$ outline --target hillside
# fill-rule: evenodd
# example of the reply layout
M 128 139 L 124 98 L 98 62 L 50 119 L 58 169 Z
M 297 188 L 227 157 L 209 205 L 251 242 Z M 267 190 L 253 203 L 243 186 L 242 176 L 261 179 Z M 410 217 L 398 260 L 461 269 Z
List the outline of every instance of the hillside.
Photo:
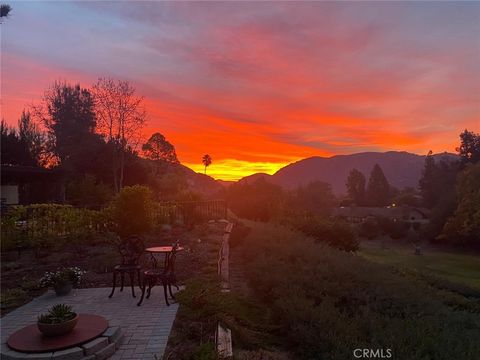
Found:
M 311 157 L 288 165 L 277 171 L 274 175 L 260 174 L 254 174 L 240 180 L 251 182 L 262 177 L 268 181 L 279 185 L 285 188 L 291 188 L 317 180 L 320 180 L 331 184 L 334 192 L 338 194 L 342 194 L 346 192 L 345 183 L 347 176 L 354 167 L 364 173 L 367 179 L 372 168 L 377 163 L 381 166 L 390 184 L 398 188 L 402 188 L 408 186 L 416 187 L 421 176 L 421 172 L 424 166 L 425 156 L 404 152 L 389 151 L 391 152 L 367 152 L 348 155 L 338 155 L 327 158 L 325 157 Z M 450 159 L 455 158 L 456 155 L 448 153 L 434 155 L 437 160 L 443 157 Z
M 220 192 L 224 189 L 225 185 L 209 176 L 201 173 L 198 173 L 183 165 L 179 165 L 180 170 L 186 178 L 189 189 L 194 192 L 199 193 L 207 197 L 214 197 Z

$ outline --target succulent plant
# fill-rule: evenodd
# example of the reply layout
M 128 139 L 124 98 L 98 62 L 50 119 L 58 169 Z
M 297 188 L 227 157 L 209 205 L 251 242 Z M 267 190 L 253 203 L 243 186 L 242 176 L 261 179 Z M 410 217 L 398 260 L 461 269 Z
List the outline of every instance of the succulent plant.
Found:
M 64 304 L 56 304 L 50 308 L 46 314 L 42 314 L 38 316 L 38 322 L 46 324 L 56 324 L 65 322 L 74 318 L 76 315 L 71 306 Z

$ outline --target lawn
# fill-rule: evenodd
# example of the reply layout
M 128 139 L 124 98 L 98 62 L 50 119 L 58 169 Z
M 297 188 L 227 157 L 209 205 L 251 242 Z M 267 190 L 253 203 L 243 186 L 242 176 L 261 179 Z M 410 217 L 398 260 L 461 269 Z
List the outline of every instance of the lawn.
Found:
M 374 262 L 393 266 L 405 272 L 427 277 L 429 279 L 434 279 L 471 288 L 480 295 L 480 256 L 477 254 L 470 254 L 456 250 L 431 247 L 424 247 L 422 256 L 414 255 L 414 251 L 411 245 L 394 242 L 382 243 L 379 241 L 365 241 L 361 243 L 359 254 L 365 258 Z

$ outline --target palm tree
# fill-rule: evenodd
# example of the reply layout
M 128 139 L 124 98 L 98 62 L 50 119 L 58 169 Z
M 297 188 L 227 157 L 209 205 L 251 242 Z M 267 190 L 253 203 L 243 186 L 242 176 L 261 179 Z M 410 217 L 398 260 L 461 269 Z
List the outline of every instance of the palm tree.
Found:
M 205 154 L 202 158 L 202 163 L 204 164 L 205 168 L 205 173 L 206 175 L 206 170 L 208 166 L 212 163 L 212 159 L 210 155 L 209 154 Z

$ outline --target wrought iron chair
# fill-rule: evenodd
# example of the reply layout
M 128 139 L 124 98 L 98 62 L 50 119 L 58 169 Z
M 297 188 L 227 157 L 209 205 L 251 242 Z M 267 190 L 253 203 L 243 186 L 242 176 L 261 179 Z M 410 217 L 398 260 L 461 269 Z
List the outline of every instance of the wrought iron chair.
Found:
M 141 285 L 141 281 L 140 276 L 141 272 L 140 259 L 145 249 L 143 239 L 138 236 L 131 236 L 120 242 L 118 249 L 122 257 L 122 263 L 115 266 L 113 273 L 113 286 L 109 298 L 113 296 L 116 286 L 117 274 L 120 274 L 121 278 L 121 286 L 120 291 L 123 291 L 125 274 L 129 275 L 132 293 L 132 296 L 135 297 L 134 284 L 135 275 L 136 273 L 140 287 Z
M 147 292 L 147 299 L 151 296 L 151 290 L 159 281 L 163 285 L 165 301 L 168 307 L 170 304 L 168 298 L 167 289 L 171 297 L 174 298 L 172 291 L 172 285 L 179 289 L 176 282 L 175 269 L 175 265 L 177 249 L 179 247 L 178 242 L 173 246 L 172 252 L 169 255 L 166 262 L 166 266 L 163 268 L 155 268 L 143 271 L 143 283 L 141 287 L 142 291 L 141 300 L 137 303 L 137 307 L 141 305 L 145 296 L 145 292 Z

